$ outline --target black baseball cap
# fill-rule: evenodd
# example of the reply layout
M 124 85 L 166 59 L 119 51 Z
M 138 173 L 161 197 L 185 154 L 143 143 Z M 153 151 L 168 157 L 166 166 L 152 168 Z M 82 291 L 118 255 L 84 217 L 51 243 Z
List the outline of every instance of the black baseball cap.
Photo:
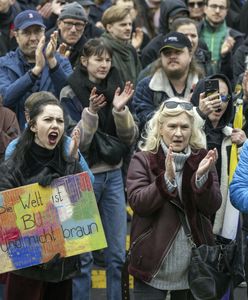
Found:
M 160 52 L 166 48 L 172 48 L 178 50 L 180 50 L 186 47 L 190 50 L 192 49 L 192 45 L 190 41 L 187 37 L 187 36 L 182 33 L 176 32 L 171 32 L 164 36 L 163 44 L 161 48 L 160 47 Z

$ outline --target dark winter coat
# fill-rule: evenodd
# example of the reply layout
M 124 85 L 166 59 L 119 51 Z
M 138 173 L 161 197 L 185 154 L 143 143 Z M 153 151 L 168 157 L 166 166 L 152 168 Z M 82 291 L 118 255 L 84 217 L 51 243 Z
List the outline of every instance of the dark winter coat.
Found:
M 177 210 L 184 210 L 188 218 L 194 242 L 198 245 L 205 244 L 213 244 L 213 239 L 212 228 L 210 218 L 217 210 L 220 206 L 221 202 L 221 197 L 217 174 L 215 169 L 209 172 L 208 179 L 202 188 L 198 189 L 195 186 L 195 181 L 196 171 L 200 162 L 207 153 L 204 149 L 193 151 L 185 163 L 182 180 L 182 202 L 180 201 L 177 189 L 169 193 L 164 179 L 165 167 L 165 154 L 160 146 L 158 153 L 154 154 L 147 152 L 139 152 L 134 155 L 129 167 L 127 179 L 127 196 L 134 213 L 132 224 L 130 249 L 129 254 L 129 271 L 134 277 L 144 281 L 149 282 L 159 269 L 164 258 L 167 254 L 172 245 L 181 226 Z
M 53 93 L 57 97 L 59 97 L 60 91 L 66 84 L 67 77 L 72 73 L 71 63 L 65 58 L 57 54 L 55 54 L 57 61 L 57 66 L 51 71 L 46 63 L 40 77 L 36 78 L 29 72 L 33 65 L 28 64 L 19 48 L 15 51 L 9 52 L 7 55 L 0 58 L 0 93 L 3 97 L 3 105 L 13 110 L 16 114 L 21 130 L 24 129 L 25 122 L 26 122 L 24 114 L 24 102 L 30 94 L 40 91 L 48 91 Z

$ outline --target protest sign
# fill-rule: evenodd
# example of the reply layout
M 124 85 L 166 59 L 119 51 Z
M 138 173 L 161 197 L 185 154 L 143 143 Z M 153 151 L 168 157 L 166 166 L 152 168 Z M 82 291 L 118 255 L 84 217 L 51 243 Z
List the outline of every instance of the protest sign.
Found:
M 89 176 L 86 172 L 78 174 L 62 177 L 54 180 L 50 186 L 45 188 L 36 183 L 1 192 L 0 195 L 0 273 L 20 269 L 39 264 L 49 261 L 55 254 L 60 253 L 60 257 L 66 257 L 106 247 L 106 241 L 97 205 Z

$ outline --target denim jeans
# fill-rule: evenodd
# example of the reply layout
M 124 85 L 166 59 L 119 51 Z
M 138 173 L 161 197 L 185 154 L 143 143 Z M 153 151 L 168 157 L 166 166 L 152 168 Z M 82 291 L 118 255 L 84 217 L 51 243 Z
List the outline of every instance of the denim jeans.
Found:
M 93 186 L 107 241 L 108 247 L 104 251 L 106 267 L 107 285 L 107 300 L 122 300 L 121 289 L 121 275 L 122 267 L 125 261 L 125 245 L 127 228 L 126 219 L 126 207 L 122 174 L 120 169 L 97 174 L 94 174 L 95 181 Z M 92 259 L 91 253 L 87 253 L 81 255 L 82 269 L 82 276 L 73 279 L 73 300 L 90 300 L 91 279 Z
M 165 300 L 168 292 L 167 290 L 160 290 L 152 287 L 148 285 L 141 281 L 135 279 L 134 282 L 134 300 Z M 190 292 L 190 290 L 179 290 L 177 291 L 171 291 L 170 294 L 170 299 L 173 300 L 193 300 L 193 298 Z

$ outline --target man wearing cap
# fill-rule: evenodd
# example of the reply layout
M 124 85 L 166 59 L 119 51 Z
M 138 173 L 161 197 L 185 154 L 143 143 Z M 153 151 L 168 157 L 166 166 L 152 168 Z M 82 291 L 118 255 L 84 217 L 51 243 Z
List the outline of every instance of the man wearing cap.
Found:
M 24 107 L 24 103 L 27 97 L 34 92 L 43 91 L 51 91 L 55 96 L 59 97 L 60 91 L 66 84 L 67 77 L 71 74 L 72 70 L 69 60 L 56 53 L 57 32 L 53 33 L 47 46 L 45 48 L 45 34 L 44 36 L 45 27 L 42 18 L 37 11 L 27 10 L 18 14 L 14 21 L 15 30 L 14 33 L 19 47 L 14 51 L 8 53 L 4 56 L 0 58 L 0 93 L 3 97 L 3 104 L 11 109 L 16 113 L 21 130 L 23 130 L 25 124 Z
M 170 27 L 174 20 L 181 17 L 188 17 L 189 13 L 188 9 L 184 1 L 180 0 L 166 0 L 161 3 L 160 21 L 159 34 L 150 41 L 142 51 L 141 58 L 141 62 L 143 67 L 145 67 L 152 62 L 157 59 L 159 54 L 159 50 L 163 44 L 162 42 L 164 35 L 171 31 Z
M 89 0 L 79 0 L 76 2 L 68 3 L 63 6 L 57 21 L 57 26 L 56 26 L 49 30 L 46 34 L 47 37 L 50 37 L 51 33 L 58 29 L 58 50 L 60 54 L 68 58 L 73 68 L 79 60 L 83 46 L 89 38 L 98 37 L 103 33 L 103 30 L 96 27 L 92 22 L 88 20 L 89 9 L 90 5 L 94 5 L 94 3 Z M 85 11 L 84 4 L 86 8 Z
M 160 58 L 157 70 L 153 76 L 146 77 L 137 84 L 136 90 L 133 99 L 133 104 L 135 112 L 139 121 L 140 129 L 141 131 L 144 127 L 145 123 L 151 118 L 154 112 L 162 102 L 171 97 L 180 97 L 189 99 L 193 86 L 198 82 L 199 78 L 195 69 L 194 63 L 192 59 L 192 46 L 190 41 L 184 34 L 177 32 L 171 32 L 165 36 L 160 52 Z

